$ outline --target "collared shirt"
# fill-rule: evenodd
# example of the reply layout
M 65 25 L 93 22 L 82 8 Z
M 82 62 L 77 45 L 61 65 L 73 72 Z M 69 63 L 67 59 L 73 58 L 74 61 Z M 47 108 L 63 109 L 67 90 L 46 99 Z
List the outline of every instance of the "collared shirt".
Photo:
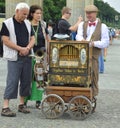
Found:
M 101 40 L 95 41 L 94 42 L 94 47 L 103 48 L 104 48 L 108 47 L 109 43 L 109 36 L 108 27 L 104 24 L 102 22 L 101 27 Z M 84 39 L 83 34 L 83 26 L 84 22 L 81 22 L 78 27 L 76 38 L 76 40 L 80 41 L 83 40 L 90 41 L 92 35 L 95 30 L 96 26 L 93 26 L 94 25 L 90 26 L 88 24 L 87 29 L 87 37 L 88 38 Z M 96 19 L 95 23 L 96 21 L 96 25 L 97 25 L 98 21 L 98 19 Z

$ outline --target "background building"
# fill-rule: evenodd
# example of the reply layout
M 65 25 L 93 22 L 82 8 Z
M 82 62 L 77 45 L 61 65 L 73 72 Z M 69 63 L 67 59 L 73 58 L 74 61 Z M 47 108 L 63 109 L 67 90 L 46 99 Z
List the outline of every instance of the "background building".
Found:
M 75 23 L 79 15 L 80 15 L 84 16 L 82 17 L 85 18 L 84 7 L 89 4 L 93 4 L 94 0 L 66 0 L 66 6 L 70 7 L 72 10 L 72 15 L 70 19 L 70 23 L 72 24 Z M 30 5 L 35 4 L 39 4 L 37 5 L 43 6 L 43 0 L 6 0 L 5 4 L 6 6 L 6 18 L 8 18 L 12 16 L 13 16 L 13 15 L 15 11 L 16 10 L 14 10 L 17 3 L 20 2 L 25 2 L 29 4 Z

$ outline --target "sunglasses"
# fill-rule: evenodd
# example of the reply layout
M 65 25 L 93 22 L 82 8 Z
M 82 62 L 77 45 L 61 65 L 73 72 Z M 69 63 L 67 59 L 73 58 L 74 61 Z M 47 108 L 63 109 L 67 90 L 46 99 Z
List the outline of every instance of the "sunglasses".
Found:
M 65 13 L 71 15 L 71 13 L 69 12 Z

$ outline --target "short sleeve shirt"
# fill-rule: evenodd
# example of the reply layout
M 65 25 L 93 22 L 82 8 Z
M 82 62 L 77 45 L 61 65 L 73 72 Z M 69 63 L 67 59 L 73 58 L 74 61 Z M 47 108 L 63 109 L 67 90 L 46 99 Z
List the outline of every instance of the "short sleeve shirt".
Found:
M 17 22 L 13 16 L 14 27 L 16 36 L 17 44 L 18 45 L 24 47 L 26 47 L 27 46 L 29 42 L 29 34 L 26 26 L 24 21 L 21 23 Z M 3 22 L 1 30 L 1 35 L 8 36 L 8 38 L 10 34 L 8 33 L 10 33 L 4 22 Z M 30 35 L 33 36 L 34 34 L 33 30 L 32 29 L 32 25 L 31 27 L 31 34 Z
M 61 34 L 66 34 L 70 35 L 71 31 L 69 29 L 70 25 L 71 26 L 68 21 L 64 20 L 65 19 L 60 19 L 58 23 L 58 27 L 60 35 Z

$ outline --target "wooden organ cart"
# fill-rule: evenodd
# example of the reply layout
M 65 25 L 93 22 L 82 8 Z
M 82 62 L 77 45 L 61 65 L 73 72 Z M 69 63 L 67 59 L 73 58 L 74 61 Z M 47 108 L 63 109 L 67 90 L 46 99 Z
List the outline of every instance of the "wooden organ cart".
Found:
M 93 97 L 92 92 L 91 86 L 92 82 L 91 80 L 92 76 L 92 48 L 89 47 L 89 42 L 85 41 L 81 41 L 61 40 L 52 40 L 50 43 L 49 66 L 48 79 L 49 85 L 45 88 L 46 95 L 41 104 L 41 109 L 46 118 L 54 119 L 60 117 L 64 112 L 68 112 L 72 118 L 82 120 L 88 117 L 96 107 L 96 102 Z

